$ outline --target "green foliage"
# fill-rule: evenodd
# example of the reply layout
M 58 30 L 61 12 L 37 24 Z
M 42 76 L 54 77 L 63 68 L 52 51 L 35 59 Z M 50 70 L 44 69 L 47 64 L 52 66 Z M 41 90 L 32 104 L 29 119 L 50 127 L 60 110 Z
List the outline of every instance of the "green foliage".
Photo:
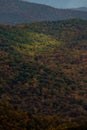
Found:
M 86 121 L 87 115 L 87 93 L 86 95 L 87 87 L 87 21 L 72 19 L 74 20 L 68 20 L 56 22 L 49 22 L 35 23 L 23 25 L 18 25 L 13 27 L 6 25 L 0 26 L 0 101 L 10 105 L 11 105 L 9 110 L 7 105 L 6 107 L 0 104 L 0 114 L 5 114 L 0 116 L 0 120 L 3 116 L 3 122 L 0 126 L 1 130 L 7 129 L 12 129 L 25 130 L 31 128 L 31 130 L 41 130 L 45 129 L 50 130 L 54 130 L 61 129 L 61 125 L 63 129 L 70 129 L 74 127 L 80 127 L 78 122 L 81 122 L 82 125 L 81 128 L 86 125 L 81 121 Z M 29 111 L 33 117 L 32 123 L 28 115 Z M 3 129 L 5 121 L 7 123 Z M 11 119 L 11 113 L 12 112 L 13 116 Z M 15 129 L 14 126 L 15 122 L 16 124 Z M 30 120 L 30 124 L 28 123 Z M 48 122 L 48 124 L 45 123 Z

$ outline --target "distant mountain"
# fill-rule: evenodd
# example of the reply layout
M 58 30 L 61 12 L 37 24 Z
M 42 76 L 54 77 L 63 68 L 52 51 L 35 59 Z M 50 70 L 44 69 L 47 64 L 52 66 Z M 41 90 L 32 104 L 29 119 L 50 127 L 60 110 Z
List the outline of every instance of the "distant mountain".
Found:
M 74 10 L 83 11 L 87 12 L 87 7 L 82 7 L 78 8 L 74 8 Z
M 57 9 L 49 6 L 38 4 L 27 2 L 26 2 L 19 0 L 0 0 L 0 24 L 14 24 L 27 23 L 31 22 L 46 21 L 59 20 L 72 18 L 76 18 L 87 19 L 87 14 L 86 12 L 76 11 L 68 9 L 64 10 L 65 9 Z

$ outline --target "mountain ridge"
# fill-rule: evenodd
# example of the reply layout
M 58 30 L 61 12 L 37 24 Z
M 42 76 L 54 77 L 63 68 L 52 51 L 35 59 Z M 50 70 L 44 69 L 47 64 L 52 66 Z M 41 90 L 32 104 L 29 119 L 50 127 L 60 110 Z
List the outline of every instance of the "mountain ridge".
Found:
M 82 11 L 87 12 L 87 7 L 81 7 L 77 8 L 71 8 L 74 10 Z
M 87 13 L 82 11 L 77 11 L 70 9 L 60 9 L 54 8 L 46 5 L 38 4 L 29 2 L 25 2 L 20 0 L 13 1 L 15 0 L 3 0 L 3 1 L 1 0 L 0 3 L 0 24 L 14 24 L 27 23 L 31 22 L 48 21 L 53 21 L 66 19 L 75 18 L 87 19 Z

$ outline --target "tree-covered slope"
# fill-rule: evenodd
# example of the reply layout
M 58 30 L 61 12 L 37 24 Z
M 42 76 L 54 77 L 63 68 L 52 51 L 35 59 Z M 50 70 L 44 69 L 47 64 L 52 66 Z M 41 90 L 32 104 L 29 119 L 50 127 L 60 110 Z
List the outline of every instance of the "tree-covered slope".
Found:
M 86 127 L 84 123 L 87 121 L 87 36 L 86 38 L 87 32 L 87 21 L 72 19 L 73 20 L 68 20 L 57 22 L 45 22 L 30 24 L 13 26 L 8 26 L 6 25 L 0 26 L 0 107 L 1 105 L 0 112 L 0 120 L 3 120 L 2 125 L 0 125 L 1 130 L 5 130 L 4 123 L 6 122 L 7 130 L 13 128 L 14 121 L 16 125 L 14 129 L 23 130 L 31 128 L 31 130 L 40 130 L 41 126 L 41 130 L 45 129 L 50 130 L 54 129 L 55 130 L 64 129 L 72 127 L 78 128 L 80 123 L 82 124 L 81 128 Z M 10 114 L 13 113 L 14 119 L 12 117 L 10 120 Z M 12 124 L 11 126 L 8 122 L 8 119 Z M 17 125 L 16 117 L 19 120 Z M 24 118 L 26 120 L 23 125 Z

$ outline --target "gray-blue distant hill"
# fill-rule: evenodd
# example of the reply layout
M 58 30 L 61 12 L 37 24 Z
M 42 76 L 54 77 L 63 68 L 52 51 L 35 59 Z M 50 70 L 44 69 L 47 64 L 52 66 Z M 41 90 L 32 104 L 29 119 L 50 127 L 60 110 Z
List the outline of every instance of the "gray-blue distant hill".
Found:
M 87 19 L 87 12 L 87 8 L 71 9 L 59 9 L 55 8 L 45 5 L 33 3 L 23 1 L 19 0 L 0 0 L 0 24 L 10 24 L 12 25 L 24 23 L 36 22 L 43 21 L 52 21 L 68 19 L 73 18 Z M 82 11 L 85 10 L 86 10 L 86 11 Z

